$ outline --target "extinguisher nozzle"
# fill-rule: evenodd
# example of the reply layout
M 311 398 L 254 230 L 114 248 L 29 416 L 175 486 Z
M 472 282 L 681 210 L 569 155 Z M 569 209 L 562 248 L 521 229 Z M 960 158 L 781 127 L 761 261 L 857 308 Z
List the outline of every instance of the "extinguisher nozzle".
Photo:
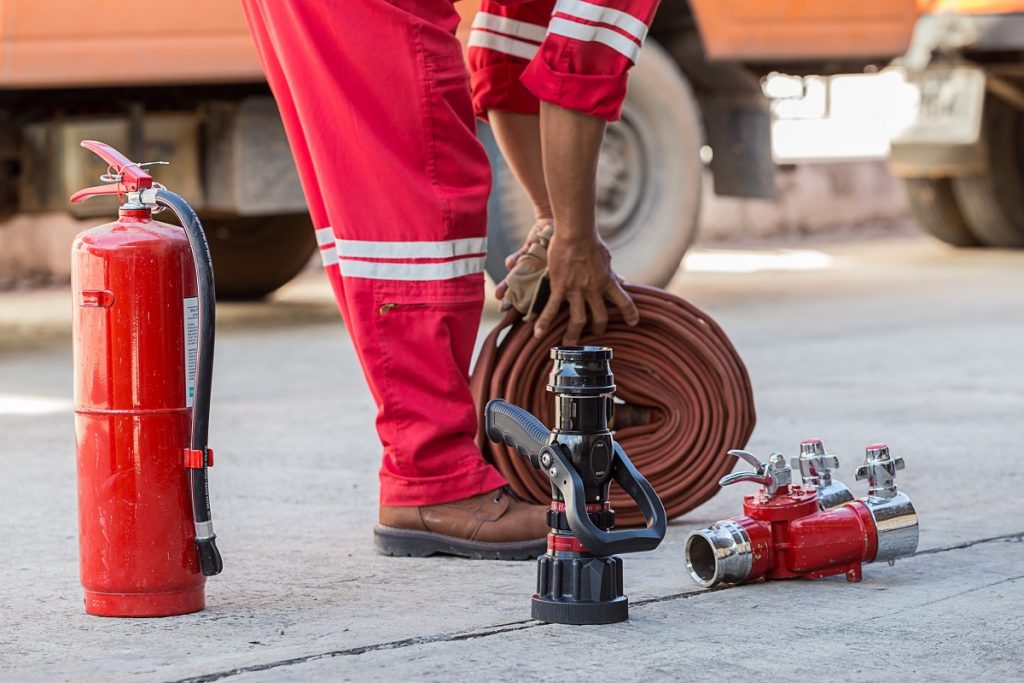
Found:
M 216 535 L 205 538 L 195 540 L 202 574 L 206 576 L 215 576 L 222 572 L 223 568 L 223 562 L 219 551 L 216 545 Z

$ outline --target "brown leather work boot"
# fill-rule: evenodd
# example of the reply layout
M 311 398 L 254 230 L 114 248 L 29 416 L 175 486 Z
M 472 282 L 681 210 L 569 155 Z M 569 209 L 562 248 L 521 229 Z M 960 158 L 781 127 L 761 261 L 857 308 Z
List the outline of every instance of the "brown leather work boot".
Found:
M 475 559 L 519 560 L 535 558 L 546 551 L 546 536 L 549 531 L 546 518 L 547 506 L 530 504 L 518 500 L 511 492 L 504 489 L 497 489 L 488 493 L 444 504 L 415 507 L 381 506 L 378 524 L 374 531 L 376 546 L 381 553 L 393 556 L 424 557 L 435 554 L 456 555 Z

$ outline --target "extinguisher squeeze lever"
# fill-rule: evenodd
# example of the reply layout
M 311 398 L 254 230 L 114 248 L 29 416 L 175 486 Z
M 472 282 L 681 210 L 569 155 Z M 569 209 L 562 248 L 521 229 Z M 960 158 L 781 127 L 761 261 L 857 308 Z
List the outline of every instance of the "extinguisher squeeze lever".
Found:
M 131 161 L 120 152 L 107 144 L 91 140 L 83 140 L 81 146 L 93 152 L 109 164 L 110 172 L 102 177 L 106 184 L 87 188 L 75 192 L 69 200 L 74 204 L 92 197 L 103 195 L 122 195 L 139 192 L 153 188 L 154 184 L 153 180 L 149 173 L 144 170 L 143 165 Z

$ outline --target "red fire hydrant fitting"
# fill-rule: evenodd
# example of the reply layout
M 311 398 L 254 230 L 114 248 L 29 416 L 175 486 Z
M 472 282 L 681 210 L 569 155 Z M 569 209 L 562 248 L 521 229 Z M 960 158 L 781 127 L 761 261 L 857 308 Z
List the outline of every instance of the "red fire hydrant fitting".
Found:
M 792 460 L 803 474 L 805 486 L 792 485 L 792 470 L 781 453 L 773 453 L 765 464 L 746 451 L 729 451 L 730 455 L 742 458 L 756 467 L 756 472 L 739 472 L 724 477 L 719 484 L 724 486 L 743 481 L 755 481 L 764 487 L 756 494 L 744 497 L 744 514 L 689 533 L 685 548 L 686 566 L 695 583 L 708 587 L 723 583 L 732 584 L 762 579 L 817 578 L 845 573 L 848 581 L 860 581 L 862 563 L 889 561 L 915 553 L 918 542 L 917 514 L 909 498 L 897 490 L 894 473 L 904 467 L 902 458 L 893 459 L 886 444 L 867 446 L 865 461 L 856 471 L 856 478 L 869 480 L 869 496 L 854 501 L 846 486 L 832 481 L 828 470 L 839 465 L 836 457 L 826 454 L 819 439 L 801 443 L 801 456 Z M 828 495 L 820 498 L 819 489 Z

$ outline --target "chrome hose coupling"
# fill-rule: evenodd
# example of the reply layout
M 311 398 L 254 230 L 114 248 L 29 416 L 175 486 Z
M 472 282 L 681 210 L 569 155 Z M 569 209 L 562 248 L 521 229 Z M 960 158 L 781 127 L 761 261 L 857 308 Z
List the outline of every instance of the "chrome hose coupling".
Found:
M 773 453 L 765 463 L 746 451 L 729 451 L 730 455 L 745 460 L 754 467 L 754 471 L 729 474 L 719 482 L 724 486 L 748 480 L 762 485 L 758 492 L 744 497 L 744 514 L 690 532 L 684 545 L 687 571 L 695 582 L 704 587 L 743 583 L 759 579 L 818 578 L 845 573 L 848 581 L 861 581 L 863 564 L 880 561 L 893 563 L 897 558 L 915 554 L 918 543 L 918 519 L 910 498 L 896 488 L 895 472 L 904 468 L 903 458 L 893 458 L 885 443 L 867 446 L 864 463 L 856 469 L 856 479 L 869 481 L 868 496 L 854 500 L 846 486 L 831 479 L 831 470 L 838 468 L 838 457 L 828 454 L 818 438 L 802 442 L 799 457 L 792 459 L 790 467 L 780 452 Z M 792 485 L 792 468 L 800 469 L 803 485 Z

